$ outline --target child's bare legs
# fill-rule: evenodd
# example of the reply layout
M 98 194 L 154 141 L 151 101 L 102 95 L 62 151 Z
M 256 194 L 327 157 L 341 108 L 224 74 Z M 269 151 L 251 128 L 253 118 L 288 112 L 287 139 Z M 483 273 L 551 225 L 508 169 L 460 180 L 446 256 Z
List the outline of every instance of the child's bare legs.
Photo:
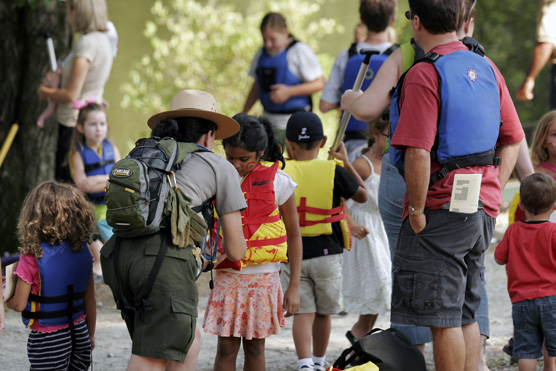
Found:
M 311 358 L 311 339 L 313 342 L 313 355 L 317 357 L 324 357 L 328 346 L 331 329 L 331 315 L 323 315 L 316 313 L 308 313 L 306 314 L 296 314 L 294 317 L 294 321 L 292 331 L 297 354 L 299 359 Z
M 317 313 L 314 322 L 312 330 L 313 338 L 313 355 L 317 357 L 324 357 L 328 346 L 331 329 L 331 315 L 322 315 Z
M 352 326 L 351 331 L 355 338 L 361 338 L 370 332 L 373 328 L 379 314 L 365 314 L 359 316 L 358 321 Z
M 220 371 L 235 371 L 237 355 L 241 344 L 241 338 L 233 337 L 226 337 L 218 336 L 217 352 L 214 365 L 214 369 Z
M 254 339 L 248 340 L 242 337 L 243 341 L 243 346 L 245 358 L 244 365 L 244 371 L 265 371 L 265 339 Z
M 295 314 L 292 329 L 292 333 L 297 354 L 298 359 L 311 358 L 311 343 L 313 331 L 313 324 L 315 323 L 315 319 L 316 313 L 303 313 L 301 314 Z
M 537 359 L 519 359 L 518 362 L 518 367 L 519 371 L 536 371 Z
M 42 112 L 37 121 L 37 125 L 39 128 L 43 128 L 44 126 L 45 121 L 55 113 L 56 107 L 56 103 L 50 100 L 49 99 L 47 106 L 43 112 Z
M 100 239 L 96 239 L 89 245 L 89 249 L 94 259 L 93 269 L 93 273 L 97 275 L 102 276 L 102 272 L 100 260 L 100 249 L 101 249 L 103 245 Z
M 485 354 L 486 346 L 486 342 L 487 338 L 485 335 L 481 335 L 480 353 L 479 358 L 479 364 L 478 371 L 489 371 L 489 369 L 486 360 L 486 352 Z

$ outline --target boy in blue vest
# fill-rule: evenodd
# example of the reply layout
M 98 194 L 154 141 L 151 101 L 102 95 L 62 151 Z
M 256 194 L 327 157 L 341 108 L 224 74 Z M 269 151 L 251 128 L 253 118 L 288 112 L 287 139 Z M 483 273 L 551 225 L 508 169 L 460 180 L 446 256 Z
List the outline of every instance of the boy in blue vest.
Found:
M 356 202 L 363 203 L 369 198 L 363 181 L 348 161 L 345 147 L 341 144 L 338 152 L 328 151 L 335 157 L 345 162 L 343 168 L 334 161 L 327 161 L 318 159 L 319 150 L 325 146 L 327 138 L 323 134 L 322 124 L 318 116 L 311 112 L 297 112 L 290 117 L 286 130 L 287 143 L 293 159 L 287 161 L 284 171 L 289 174 L 298 185 L 295 191 L 303 242 L 303 258 L 300 288 L 300 309 L 294 317 L 293 328 L 293 338 L 299 360 L 299 370 L 307 371 L 316 370 L 325 370 L 325 356 L 331 329 L 331 315 L 342 311 L 341 291 L 342 283 L 342 256 L 343 248 L 349 248 L 350 242 L 342 199 L 352 199 Z M 281 279 L 283 288 L 287 289 L 289 282 L 289 266 L 286 262 L 283 266 Z
M 366 26 L 368 31 L 366 39 L 362 42 L 352 44 L 350 48 L 343 50 L 338 54 L 328 79 L 323 90 L 319 106 L 320 110 L 324 113 L 340 107 L 341 94 L 348 89 L 352 89 L 364 57 L 358 53 L 363 49 L 371 49 L 384 54 L 379 56 L 373 56 L 367 73 L 361 89 L 364 90 L 369 86 L 382 63 L 395 48 L 392 44 L 387 29 L 395 20 L 395 14 L 397 7 L 397 0 L 361 0 L 359 9 L 361 21 Z M 361 155 L 361 151 L 368 146 L 368 122 L 355 119 L 351 117 L 347 127 L 344 139 L 350 162 L 352 162 Z

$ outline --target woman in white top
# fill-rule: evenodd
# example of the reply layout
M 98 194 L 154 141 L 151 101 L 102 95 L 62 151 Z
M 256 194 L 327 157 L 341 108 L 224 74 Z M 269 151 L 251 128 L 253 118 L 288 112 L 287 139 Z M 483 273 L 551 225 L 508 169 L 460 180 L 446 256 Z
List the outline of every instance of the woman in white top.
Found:
M 79 39 L 63 62 L 63 69 L 55 72 L 48 72 L 38 92 L 41 99 L 49 99 L 58 104 L 56 110 L 56 118 L 59 124 L 58 141 L 56 153 L 56 179 L 71 181 L 67 159 L 71 136 L 76 123 L 78 111 L 86 100 L 102 103 L 104 88 L 111 70 L 113 58 L 112 47 L 107 32 L 107 8 L 105 0 L 67 0 L 66 4 L 68 17 L 73 31 L 81 34 Z M 50 86 L 60 86 L 54 89 Z

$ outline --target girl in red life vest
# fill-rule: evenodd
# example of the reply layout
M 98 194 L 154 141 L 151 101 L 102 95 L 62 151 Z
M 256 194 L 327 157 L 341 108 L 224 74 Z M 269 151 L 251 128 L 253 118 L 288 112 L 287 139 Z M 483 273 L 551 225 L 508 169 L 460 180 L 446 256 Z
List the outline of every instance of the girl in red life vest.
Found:
M 25 199 L 18 223 L 18 235 L 21 246 L 19 249 L 22 255 L 13 277 L 17 282 L 14 296 L 6 302 L 8 308 L 21 312 L 24 324 L 31 329 L 27 346 L 30 368 L 36 370 L 88 370 L 91 363 L 91 353 L 94 348 L 94 339 L 96 319 L 96 304 L 92 271 L 93 259 L 87 247 L 95 226 L 95 215 L 93 205 L 86 200 L 82 193 L 72 185 L 47 180 L 35 187 Z
M 243 341 L 245 359 L 244 370 L 265 370 L 264 344 L 267 337 L 280 331 L 286 324 L 285 317 L 295 314 L 299 308 L 299 285 L 302 256 L 302 245 L 294 193 L 296 185 L 290 177 L 278 168 L 280 164 L 284 166 L 283 147 L 276 139 L 268 121 L 244 114 L 239 114 L 233 117 L 240 125 L 240 131 L 234 136 L 222 140 L 228 161 L 237 169 L 248 206 L 242 213 L 243 232 L 248 246 L 245 258 L 236 265 L 224 259 L 217 267 L 217 272 L 214 280 L 215 286 L 211 291 L 203 325 L 205 332 L 218 335 L 218 346 L 214 368 L 220 370 L 234 370 L 239 347 Z M 288 289 L 283 296 L 279 275 L 280 263 L 290 260 L 292 280 Z

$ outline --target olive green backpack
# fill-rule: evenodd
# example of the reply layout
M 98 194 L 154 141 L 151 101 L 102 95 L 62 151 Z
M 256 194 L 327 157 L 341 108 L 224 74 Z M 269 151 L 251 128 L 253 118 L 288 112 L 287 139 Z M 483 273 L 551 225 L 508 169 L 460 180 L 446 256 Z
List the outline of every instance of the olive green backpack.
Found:
M 194 152 L 206 150 L 193 143 L 182 143 L 170 138 L 159 139 L 155 137 L 138 139 L 136 146 L 127 156 L 116 163 L 110 173 L 105 198 L 107 209 L 107 222 L 113 229 L 116 236 L 125 238 L 149 235 L 159 231 L 161 227 L 169 227 L 172 210 L 178 202 L 181 208 L 187 210 L 188 216 L 195 217 L 190 208 L 191 199 L 185 195 L 177 187 L 175 173 Z

